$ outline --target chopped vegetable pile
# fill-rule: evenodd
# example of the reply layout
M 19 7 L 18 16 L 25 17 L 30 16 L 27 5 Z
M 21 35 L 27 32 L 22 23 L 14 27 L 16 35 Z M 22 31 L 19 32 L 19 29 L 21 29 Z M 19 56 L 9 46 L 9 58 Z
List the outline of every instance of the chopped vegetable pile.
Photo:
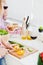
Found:
M 9 33 L 5 30 L 3 29 L 2 29 L 0 29 L 0 35 L 5 35 Z

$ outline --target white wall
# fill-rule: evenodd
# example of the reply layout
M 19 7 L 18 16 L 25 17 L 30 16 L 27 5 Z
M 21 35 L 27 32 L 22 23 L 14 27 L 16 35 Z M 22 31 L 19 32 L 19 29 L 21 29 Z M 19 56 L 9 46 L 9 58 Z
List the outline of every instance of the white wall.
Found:
M 32 24 L 39 25 L 43 25 L 43 0 L 7 0 L 8 6 L 9 6 L 8 13 L 8 17 L 17 18 L 15 19 L 23 20 L 21 19 L 25 16 L 28 16 L 29 15 L 31 19 L 32 20 L 30 20 Z
M 34 16 L 33 19 L 33 23 L 37 25 L 43 25 L 43 0 L 34 0 L 33 12 Z
M 7 0 L 8 5 L 9 7 L 8 12 L 8 16 L 11 17 L 22 20 L 22 19 L 24 16 L 28 16 L 29 15 L 30 17 L 32 10 L 32 0 Z

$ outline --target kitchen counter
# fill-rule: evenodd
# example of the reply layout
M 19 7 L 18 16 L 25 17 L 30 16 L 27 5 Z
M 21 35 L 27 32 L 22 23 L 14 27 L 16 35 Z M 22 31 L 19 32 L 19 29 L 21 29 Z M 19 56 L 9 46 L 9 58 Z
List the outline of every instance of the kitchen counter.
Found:
M 43 44 L 39 39 L 33 40 L 29 41 L 31 40 L 22 40 L 19 38 L 12 38 L 12 36 L 10 40 L 14 40 L 23 44 L 26 45 L 30 46 L 36 49 L 37 51 L 38 49 L 38 52 L 31 54 L 24 58 L 20 59 L 17 58 L 11 55 L 10 54 L 6 55 L 6 61 L 7 65 L 37 65 L 38 57 L 39 53 L 42 52 L 43 52 Z M 10 22 L 11 24 L 11 21 Z
M 38 57 L 39 53 L 42 52 L 43 52 L 43 44 L 40 40 L 36 39 L 37 40 L 30 40 L 32 41 L 28 40 L 24 40 L 26 41 L 16 38 L 11 38 L 11 40 L 14 40 L 23 44 L 26 45 L 30 46 L 36 49 L 37 51 L 38 49 L 38 52 L 31 54 L 24 58 L 20 59 L 17 58 L 9 54 L 6 56 L 7 65 L 12 65 L 13 62 L 13 65 L 37 65 Z

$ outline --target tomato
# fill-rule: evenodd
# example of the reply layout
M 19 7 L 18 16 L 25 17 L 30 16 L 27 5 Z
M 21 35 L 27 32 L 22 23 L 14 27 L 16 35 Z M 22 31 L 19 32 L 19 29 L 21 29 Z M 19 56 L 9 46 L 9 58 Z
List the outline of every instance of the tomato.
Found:
M 40 52 L 40 57 L 43 58 L 43 51 L 41 54 Z

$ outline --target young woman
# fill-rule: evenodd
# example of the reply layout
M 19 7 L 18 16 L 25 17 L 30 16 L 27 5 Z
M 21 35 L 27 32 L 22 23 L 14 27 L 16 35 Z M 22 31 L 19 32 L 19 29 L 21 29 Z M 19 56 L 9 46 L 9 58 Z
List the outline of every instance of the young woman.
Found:
M 4 0 L 0 0 L 0 29 L 6 29 L 6 27 L 4 21 L 6 18 L 2 16 L 8 16 L 5 14 L 7 14 L 6 10 L 3 8 L 6 3 L 6 1 Z M 12 49 L 12 46 L 11 45 L 6 43 L 5 41 L 1 39 L 1 35 L 0 38 L 0 48 L 3 46 L 8 49 Z M 1 51 L 2 51 L 2 50 L 1 49 Z M 4 50 L 4 52 L 5 52 L 5 51 Z
M 5 23 L 4 22 L 5 18 L 7 15 L 7 10 L 6 12 L 4 5 L 5 7 L 6 1 L 4 0 L 0 0 L 0 29 L 6 29 Z
M 5 58 L 5 54 L 6 56 L 7 50 L 5 49 L 13 49 L 11 45 L 5 42 L 5 40 L 2 40 L 1 35 L 0 37 L 0 65 L 6 65 Z M 0 0 L 0 29 L 6 29 L 6 27 L 4 21 L 6 20 L 7 12 L 5 7 L 4 7 L 6 3 L 6 1 L 4 0 Z M 5 8 L 5 9 L 4 10 L 4 8 Z

